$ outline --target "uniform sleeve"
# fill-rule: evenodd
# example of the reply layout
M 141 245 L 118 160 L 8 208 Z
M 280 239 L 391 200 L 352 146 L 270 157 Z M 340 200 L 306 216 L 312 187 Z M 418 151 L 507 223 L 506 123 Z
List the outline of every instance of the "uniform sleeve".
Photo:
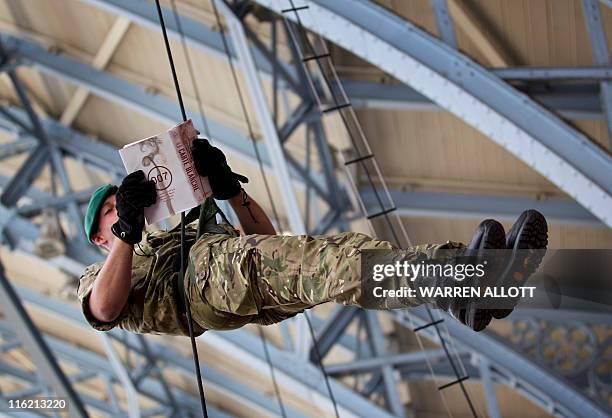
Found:
M 126 312 L 127 304 L 123 311 L 116 319 L 111 322 L 102 322 L 95 318 L 91 312 L 89 306 L 89 299 L 93 288 L 94 282 L 104 263 L 102 262 L 98 262 L 86 268 L 85 272 L 81 277 L 77 289 L 77 296 L 80 302 L 84 316 L 88 323 L 95 329 L 99 331 L 107 331 L 115 327 L 123 318 Z

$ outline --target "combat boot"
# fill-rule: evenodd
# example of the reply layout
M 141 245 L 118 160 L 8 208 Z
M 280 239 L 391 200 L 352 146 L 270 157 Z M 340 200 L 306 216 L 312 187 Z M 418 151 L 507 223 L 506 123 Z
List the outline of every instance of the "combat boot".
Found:
M 503 285 L 522 286 L 537 269 L 541 262 L 548 244 L 548 231 L 546 219 L 541 213 L 533 209 L 523 212 L 507 234 L 505 240 L 505 246 L 508 250 L 512 250 L 511 261 L 510 265 L 505 276 Z M 500 319 L 507 317 L 512 312 L 514 308 L 507 309 L 495 309 L 491 311 L 493 318 Z
M 473 257 L 476 261 L 481 257 L 483 250 L 497 250 L 506 248 L 506 239 L 504 227 L 497 221 L 492 219 L 486 219 L 480 223 L 472 239 L 468 245 L 463 255 Z M 463 324 L 478 332 L 484 329 L 492 321 L 492 310 L 479 308 L 480 304 L 473 300 L 456 299 L 449 302 L 448 312 Z

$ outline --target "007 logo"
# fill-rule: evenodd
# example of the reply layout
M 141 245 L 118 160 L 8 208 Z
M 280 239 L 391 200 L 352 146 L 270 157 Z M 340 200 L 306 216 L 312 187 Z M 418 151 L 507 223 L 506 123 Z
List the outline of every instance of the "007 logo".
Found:
M 149 171 L 147 176 L 149 180 L 152 180 L 156 185 L 156 190 L 160 191 L 168 188 L 172 183 L 172 175 L 171 171 L 167 168 L 163 166 L 155 166 Z

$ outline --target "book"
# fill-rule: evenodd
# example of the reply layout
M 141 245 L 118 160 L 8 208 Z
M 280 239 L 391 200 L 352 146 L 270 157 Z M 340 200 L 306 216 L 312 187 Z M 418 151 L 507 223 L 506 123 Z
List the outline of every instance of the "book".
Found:
M 191 152 L 192 143 L 198 133 L 193 126 L 192 121 L 188 120 L 170 129 L 166 132 L 125 145 L 119 152 L 128 174 L 141 169 L 147 178 L 155 182 L 157 194 L 157 200 L 155 204 L 144 209 L 145 218 L 148 224 L 153 224 L 180 212 L 188 210 L 203 203 L 212 192 L 207 178 L 197 175 Z

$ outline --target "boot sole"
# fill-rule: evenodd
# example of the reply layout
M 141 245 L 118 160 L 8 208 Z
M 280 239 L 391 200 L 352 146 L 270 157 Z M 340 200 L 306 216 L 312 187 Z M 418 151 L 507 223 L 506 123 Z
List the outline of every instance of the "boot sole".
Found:
M 508 248 L 516 252 L 519 250 L 546 250 L 548 243 L 548 232 L 547 223 L 543 215 L 537 211 L 530 210 L 523 213 L 519 219 L 520 223 L 515 237 L 513 242 L 507 242 Z M 525 283 L 528 278 L 536 271 L 540 264 L 545 251 L 537 251 L 530 257 L 524 258 L 523 254 L 519 255 L 513 254 L 512 261 L 514 276 L 512 279 L 519 286 Z M 494 318 L 498 319 L 502 319 L 510 315 L 513 309 L 494 309 L 491 313 Z
M 505 232 L 502 225 L 498 222 L 492 219 L 488 219 L 480 223 L 480 227 L 485 224 L 480 234 L 474 240 L 479 241 L 478 246 L 472 246 L 473 239 L 468 246 L 468 251 L 488 249 L 502 249 L 506 247 L 505 240 L 506 242 Z
M 477 248 L 469 248 L 466 252 L 478 252 L 482 250 L 492 249 L 492 250 L 505 248 L 506 238 L 505 232 L 503 227 L 499 222 L 492 220 L 486 220 L 482 223 L 488 222 L 481 234 L 478 238 L 480 242 Z M 475 307 L 458 308 L 457 319 L 465 325 L 477 332 L 484 330 L 493 318 L 491 310 L 479 309 Z

